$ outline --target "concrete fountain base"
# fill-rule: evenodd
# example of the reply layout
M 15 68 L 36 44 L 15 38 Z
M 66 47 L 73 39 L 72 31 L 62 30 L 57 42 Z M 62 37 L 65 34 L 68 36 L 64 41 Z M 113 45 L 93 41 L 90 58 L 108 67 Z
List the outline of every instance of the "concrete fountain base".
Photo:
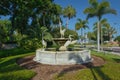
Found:
M 87 63 L 92 61 L 91 54 L 90 56 L 90 51 L 86 50 L 80 51 L 44 51 L 40 49 L 39 49 L 37 50 L 36 51 L 36 55 L 34 59 L 33 60 L 40 63 L 44 64 L 57 65 L 65 65 L 78 64 Z

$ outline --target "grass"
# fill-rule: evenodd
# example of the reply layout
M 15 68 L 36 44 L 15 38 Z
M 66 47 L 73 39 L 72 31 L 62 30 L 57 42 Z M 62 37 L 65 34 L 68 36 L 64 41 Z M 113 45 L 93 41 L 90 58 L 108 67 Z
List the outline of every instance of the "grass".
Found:
M 28 50 L 21 48 L 13 48 L 15 49 L 4 50 L 0 50 L 0 58 L 11 56 L 13 56 L 21 54 L 29 53 L 35 51 L 33 50 Z
M 100 56 L 101 57 L 105 60 L 106 60 L 106 64 L 102 65 L 104 66 L 96 67 L 89 68 L 87 69 L 79 70 L 73 73 L 69 72 L 71 73 L 67 72 L 69 73 L 63 73 L 62 76 L 59 76 L 59 74 L 56 74 L 54 78 L 54 80 L 119 80 L 120 78 L 120 56 L 115 55 L 111 54 L 97 53 L 99 52 L 92 51 L 92 55 Z
M 29 70 L 26 69 L 21 67 L 18 65 L 17 66 L 16 59 L 17 59 L 25 56 L 35 54 L 33 53 L 28 53 L 30 54 L 25 53 L 21 55 L 12 56 L 1 58 L 0 59 L 0 80 L 30 80 L 35 74 L 33 71 Z M 7 53 L 8 51 L 5 52 L 5 51 L 2 52 Z M 9 53 L 12 54 L 12 53 L 13 52 Z
M 105 60 L 106 60 L 106 64 L 103 64 L 105 65 L 99 67 L 95 67 L 79 70 L 75 72 L 70 72 L 64 73 L 60 75 L 61 74 L 56 74 L 53 80 L 119 80 L 120 78 L 120 56 L 115 55 L 111 54 L 100 53 L 93 51 L 92 50 L 92 55 L 100 56 L 101 57 Z M 23 51 L 22 53 L 22 51 L 19 53 L 20 50 L 16 51 L 16 53 L 15 52 L 11 52 L 10 51 L 14 51 L 12 50 L 8 51 L 1 51 L 0 52 L 1 52 L 5 53 L 3 54 L 6 55 L 4 54 L 8 54 L 7 52 L 9 52 L 9 53 L 10 54 L 19 54 L 21 55 L 10 56 L 2 58 L 0 58 L 0 80 L 29 80 L 36 74 L 33 71 L 29 70 L 28 70 L 17 65 L 16 60 L 16 59 L 30 55 L 32 55 L 35 53 L 29 53 L 28 55 L 27 51 Z

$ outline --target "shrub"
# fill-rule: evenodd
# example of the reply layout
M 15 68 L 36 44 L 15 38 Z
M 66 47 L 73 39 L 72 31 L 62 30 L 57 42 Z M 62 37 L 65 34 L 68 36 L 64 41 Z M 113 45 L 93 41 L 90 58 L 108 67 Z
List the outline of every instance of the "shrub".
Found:
M 26 38 L 20 41 L 20 46 L 26 49 L 29 49 L 34 50 L 38 48 L 41 48 L 42 47 L 41 40 L 40 40 L 36 38 L 32 38 L 30 39 Z
M 115 38 L 116 42 L 117 40 L 120 47 L 120 36 L 118 36 Z

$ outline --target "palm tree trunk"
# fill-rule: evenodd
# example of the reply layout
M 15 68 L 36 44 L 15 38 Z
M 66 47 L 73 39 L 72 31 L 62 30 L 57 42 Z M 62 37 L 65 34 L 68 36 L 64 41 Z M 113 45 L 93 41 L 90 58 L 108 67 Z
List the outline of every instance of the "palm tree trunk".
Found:
M 81 42 L 83 45 L 83 31 L 81 27 Z
M 68 23 L 69 19 L 67 17 L 66 23 L 66 27 L 68 30 Z
M 81 35 L 83 38 L 83 31 L 81 27 Z
M 43 26 L 46 26 L 45 19 L 45 14 L 47 13 L 43 12 Z
M 45 21 L 45 16 L 43 16 L 43 25 L 46 26 Z
M 110 33 L 110 40 L 108 41 L 112 41 L 112 35 Z
M 101 37 L 101 47 L 103 45 L 103 36 L 102 27 L 100 25 Z M 102 49 L 103 48 L 101 48 L 101 49 Z
M 14 40 L 13 39 L 13 37 L 12 36 L 15 29 L 15 17 L 16 17 L 14 13 L 12 16 L 11 22 L 12 26 L 12 28 L 10 34 L 10 41 Z
M 39 27 L 40 26 L 38 16 L 37 16 L 36 20 L 37 18 L 37 26 Z
M 59 20 L 59 24 L 60 30 L 61 37 L 62 39 L 62 34 L 61 33 L 62 29 L 61 22 Z
M 97 51 L 100 51 L 100 29 L 99 22 L 98 20 L 97 27 Z
M 2 48 L 2 44 L 3 45 L 1 41 L 0 42 L 0 49 Z

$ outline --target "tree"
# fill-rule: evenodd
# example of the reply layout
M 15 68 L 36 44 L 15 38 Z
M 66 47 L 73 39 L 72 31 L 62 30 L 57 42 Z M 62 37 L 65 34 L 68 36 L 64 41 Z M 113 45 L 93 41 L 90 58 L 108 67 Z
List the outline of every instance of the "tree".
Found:
M 66 24 L 67 29 L 68 27 L 68 21 L 72 18 L 76 16 L 76 10 L 70 5 L 68 6 L 65 8 L 64 8 L 63 12 L 63 16 L 66 17 L 67 17 Z
M 25 37 L 24 37 L 20 40 L 19 45 L 26 49 L 37 49 L 42 47 L 42 44 L 41 43 L 43 38 L 45 41 L 52 41 L 52 35 L 49 33 L 47 28 L 43 26 L 43 27 L 38 26 L 37 28 L 33 28 L 32 30 L 32 28 L 28 30 L 28 34 L 26 35 L 30 35 Z
M 104 31 L 104 34 L 108 35 L 107 36 L 109 41 L 112 41 L 113 35 L 114 34 L 118 33 L 117 32 L 115 28 L 110 26 L 111 25 L 107 25 L 107 26 Z
M 81 36 L 83 33 L 83 29 L 89 28 L 88 27 L 87 22 L 88 24 L 87 20 L 84 20 L 78 19 L 78 21 L 75 25 L 75 30 L 80 30 L 81 28 Z
M 2 47 L 1 43 L 2 44 L 9 41 L 10 40 L 10 36 L 8 35 L 10 35 L 11 27 L 11 22 L 7 20 L 0 20 L 0 48 Z
M 90 7 L 86 8 L 84 11 L 85 14 L 87 14 L 87 19 L 94 17 L 97 17 L 98 20 L 97 25 L 97 50 L 100 51 L 100 27 L 99 23 L 102 18 L 103 15 L 111 13 L 112 14 L 116 14 L 116 11 L 115 10 L 110 8 L 110 6 L 109 2 L 105 1 L 100 2 L 102 3 L 97 2 L 97 0 L 89 0 Z
M 55 14 L 52 15 L 52 22 L 54 26 L 55 24 L 56 28 L 59 24 L 59 22 L 63 22 L 62 21 L 60 16 L 62 15 L 62 7 L 60 5 L 54 4 L 53 11 Z
M 12 26 L 11 36 L 17 28 L 18 32 L 23 33 L 24 33 L 24 30 L 26 30 L 27 25 L 29 17 L 31 14 L 31 10 L 34 9 L 28 6 L 32 6 L 34 5 L 30 4 L 34 2 L 32 1 L 25 0 L 27 1 L 21 0 L 10 0 L 6 1 L 0 1 L 1 2 L 0 5 L 0 11 L 1 9 L 0 14 L 1 14 L 5 16 L 7 15 L 11 16 L 10 17 L 11 22 Z
M 108 25 L 110 24 L 108 23 L 106 18 L 103 19 L 101 19 L 99 23 L 100 27 L 100 35 L 101 45 L 103 42 L 103 37 L 104 31 L 103 33 L 104 30 L 107 26 Z M 95 29 L 93 30 L 97 32 L 97 22 L 95 22 L 94 27 L 93 29 Z
M 12 28 L 11 35 L 13 34 L 14 30 L 18 29 L 17 30 L 18 32 L 22 34 L 24 34 L 25 33 L 27 28 L 30 28 L 27 26 L 33 26 L 35 27 L 37 23 L 37 19 L 36 19 L 39 15 L 39 20 L 40 26 L 47 26 L 45 27 L 49 28 L 52 21 L 51 17 L 52 15 L 56 15 L 57 14 L 56 11 L 57 11 L 56 4 L 53 3 L 53 0 L 35 0 L 37 1 L 33 0 L 32 1 L 28 0 L 14 0 L 2 1 L 0 0 L 1 4 L 0 2 L 0 15 L 7 16 L 5 15 L 9 15 L 10 17 L 11 22 L 12 24 Z
M 4 1 L 0 0 L 0 15 L 5 16 L 9 15 L 10 17 L 11 22 L 12 26 L 11 35 L 11 37 L 14 33 L 15 32 L 20 35 L 21 38 L 17 41 L 24 40 L 25 44 L 28 40 L 28 43 L 32 41 L 34 42 L 35 41 L 39 43 L 41 39 L 40 40 L 42 31 L 41 27 L 44 26 L 48 29 L 48 32 L 49 33 L 44 33 L 47 35 L 43 37 L 47 40 L 50 40 L 50 34 L 47 34 L 50 33 L 50 29 L 51 29 L 50 25 L 53 23 L 58 24 L 55 22 L 59 22 L 58 19 L 59 19 L 61 14 L 62 14 L 61 10 L 62 10 L 60 5 L 58 5 L 54 3 L 53 4 L 53 0 L 10 0 L 6 1 L 6 0 Z M 56 19 L 56 20 L 53 21 L 53 15 Z M 22 36 L 24 36 L 25 35 L 24 39 Z M 18 36 L 17 34 L 16 37 Z
M 96 40 L 96 36 L 94 32 L 88 32 L 87 35 L 90 41 L 92 40 Z
M 116 42 L 117 40 L 120 47 L 120 36 L 118 36 L 115 38 Z
M 82 42 L 84 38 L 83 35 L 83 29 L 89 28 L 88 27 L 87 22 L 88 24 L 87 20 L 82 20 L 79 18 L 77 23 L 75 25 L 75 30 L 80 30 L 81 28 L 81 38 Z

